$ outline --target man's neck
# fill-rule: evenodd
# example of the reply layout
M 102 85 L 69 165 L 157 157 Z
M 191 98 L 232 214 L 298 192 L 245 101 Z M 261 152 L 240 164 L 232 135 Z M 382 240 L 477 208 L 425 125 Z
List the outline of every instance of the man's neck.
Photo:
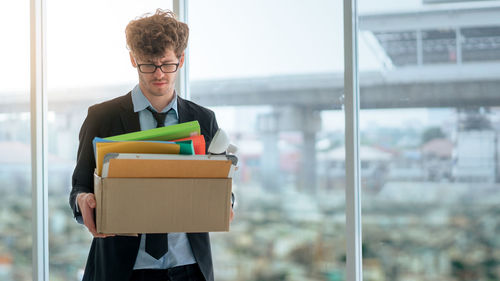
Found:
M 148 95 L 143 92 L 144 96 L 146 97 L 153 107 L 157 112 L 162 112 L 165 107 L 171 102 L 175 95 L 173 89 L 169 94 L 161 96 Z

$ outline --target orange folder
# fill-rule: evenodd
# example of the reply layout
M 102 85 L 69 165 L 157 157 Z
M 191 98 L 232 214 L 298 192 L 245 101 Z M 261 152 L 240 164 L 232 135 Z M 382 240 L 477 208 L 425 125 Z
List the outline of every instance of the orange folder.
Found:
M 193 147 L 196 155 L 205 155 L 206 147 L 206 143 L 203 135 L 195 135 L 197 136 L 193 136 L 185 138 L 173 140 L 173 141 L 177 141 L 192 140 L 193 142 Z
M 110 178 L 229 178 L 232 173 L 231 160 L 181 160 L 147 159 L 110 159 L 109 164 L 107 177 Z
M 102 168 L 103 164 L 104 156 L 109 153 L 144 153 L 167 154 L 179 154 L 180 149 L 180 145 L 172 143 L 151 142 L 135 141 L 128 141 L 124 142 L 100 142 L 96 143 L 96 171 L 98 176 L 101 176 Z

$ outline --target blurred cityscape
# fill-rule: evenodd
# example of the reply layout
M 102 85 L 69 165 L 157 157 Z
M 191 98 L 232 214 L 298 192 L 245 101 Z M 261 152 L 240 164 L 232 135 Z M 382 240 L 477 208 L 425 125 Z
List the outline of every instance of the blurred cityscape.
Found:
M 500 27 L 498 23 L 499 5 L 473 7 L 424 9 L 419 11 L 363 15 L 360 19 L 360 36 L 383 67 L 381 71 L 363 71 L 360 75 L 361 101 L 360 124 L 360 157 L 362 174 L 363 268 L 365 281 L 500 281 L 500 104 Z M 265 281 L 288 280 L 345 281 L 345 155 L 343 107 L 343 73 L 318 73 L 311 74 L 201 81 L 191 82 L 191 99 L 216 111 L 219 125 L 230 133 L 234 143 L 239 146 L 239 171 L 232 185 L 237 199 L 236 216 L 229 233 L 211 233 L 216 280 Z M 132 85 L 49 89 L 48 135 L 49 232 L 50 281 L 76 281 L 81 279 L 91 241 L 91 234 L 73 220 L 68 200 L 78 141 L 78 133 L 89 105 L 126 93 Z M 31 281 L 32 256 L 30 142 L 30 122 L 28 93 L 1 90 L 0 96 L 0 280 Z
M 362 131 L 361 150 L 363 193 L 363 244 L 365 280 L 500 280 L 500 238 L 497 234 L 500 229 L 500 203 L 499 162 L 500 108 L 491 108 L 484 112 L 444 109 L 445 121 L 441 126 L 392 128 L 372 127 Z M 217 280 L 344 280 L 345 256 L 345 208 L 343 131 L 319 132 L 316 144 L 317 161 L 316 186 L 302 185 L 300 172 L 302 160 L 301 149 L 304 144 L 300 132 L 288 132 L 279 134 L 279 153 L 278 168 L 274 172 L 280 181 L 272 190 L 267 187 L 262 166 L 262 147 L 266 145 L 256 134 L 233 133 L 232 138 L 242 149 L 239 155 L 240 169 L 234 183 L 234 189 L 237 197 L 236 218 L 229 233 L 212 233 L 213 251 Z M 1 280 L 30 280 L 31 255 L 29 146 L 27 140 L 15 139 L 4 129 L 0 143 L 1 158 L 0 221 L 0 274 Z M 60 158 L 52 153 L 49 159 L 50 243 L 51 280 L 79 280 L 90 244 L 90 234 L 73 220 L 67 201 L 73 165 L 73 161 Z M 27 126 L 27 121 L 10 115 L 2 124 L 14 127 Z M 73 130 L 76 136 L 79 125 L 73 124 Z

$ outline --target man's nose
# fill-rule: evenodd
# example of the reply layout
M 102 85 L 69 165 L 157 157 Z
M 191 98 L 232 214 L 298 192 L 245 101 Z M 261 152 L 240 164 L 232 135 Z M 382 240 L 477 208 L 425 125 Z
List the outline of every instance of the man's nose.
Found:
M 163 77 L 165 75 L 161 70 L 159 67 L 157 68 L 156 69 L 154 73 L 153 72 L 154 77 L 159 78 Z

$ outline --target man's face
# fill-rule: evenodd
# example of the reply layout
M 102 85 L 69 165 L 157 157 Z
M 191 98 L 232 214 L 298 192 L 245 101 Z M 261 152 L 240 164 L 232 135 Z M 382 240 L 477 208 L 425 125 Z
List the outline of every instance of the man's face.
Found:
M 174 51 L 169 49 L 165 53 L 163 57 L 151 59 L 144 59 L 134 58 L 132 54 L 130 54 L 132 65 L 137 68 L 140 64 L 153 64 L 157 66 L 168 64 L 175 64 L 180 63 L 176 71 L 172 73 L 164 73 L 160 68 L 156 68 L 153 73 L 144 73 L 138 70 L 139 78 L 139 85 L 143 93 L 147 97 L 156 97 L 165 96 L 171 98 L 175 85 L 175 81 L 178 71 L 182 67 L 184 60 L 184 54 L 182 54 L 180 59 L 175 55 Z

